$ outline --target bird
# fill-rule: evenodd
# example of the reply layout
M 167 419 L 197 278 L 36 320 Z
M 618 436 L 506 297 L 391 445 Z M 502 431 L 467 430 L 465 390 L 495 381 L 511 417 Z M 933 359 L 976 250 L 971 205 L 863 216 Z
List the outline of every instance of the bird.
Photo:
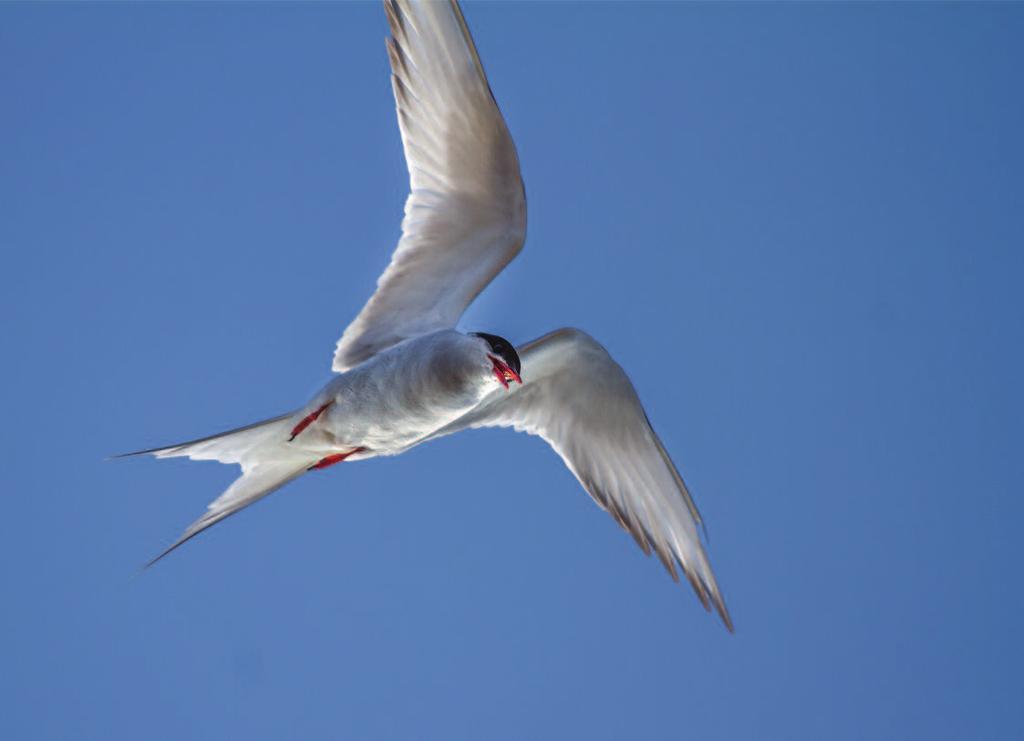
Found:
M 508 427 L 540 437 L 553 448 L 593 500 L 633 537 L 645 554 L 655 554 L 675 581 L 684 575 L 707 611 L 714 609 L 730 633 L 734 628 L 701 538 L 704 523 L 686 484 L 653 428 L 626 372 L 594 338 L 577 328 L 558 329 L 517 347 L 496 333 L 462 331 L 456 327 L 469 304 L 523 248 L 526 234 L 526 199 L 516 147 L 490 87 L 458 0 L 383 0 L 390 33 L 386 45 L 399 128 L 410 180 L 399 242 L 371 297 L 336 343 L 331 379 L 301 408 L 268 420 L 196 440 L 124 454 L 217 461 L 241 466 L 241 474 L 181 536 L 147 565 L 151 565 L 200 533 L 300 477 L 341 463 L 397 455 L 428 441 L 475 427 Z

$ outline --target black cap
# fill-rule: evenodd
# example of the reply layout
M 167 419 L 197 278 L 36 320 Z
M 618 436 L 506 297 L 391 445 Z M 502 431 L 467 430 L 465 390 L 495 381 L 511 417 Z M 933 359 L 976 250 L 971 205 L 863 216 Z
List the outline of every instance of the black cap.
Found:
M 492 351 L 503 359 L 509 367 L 513 369 L 518 375 L 521 371 L 521 364 L 520 359 L 514 347 L 508 340 L 496 335 L 480 332 L 473 332 L 472 335 L 482 338 L 488 343 Z

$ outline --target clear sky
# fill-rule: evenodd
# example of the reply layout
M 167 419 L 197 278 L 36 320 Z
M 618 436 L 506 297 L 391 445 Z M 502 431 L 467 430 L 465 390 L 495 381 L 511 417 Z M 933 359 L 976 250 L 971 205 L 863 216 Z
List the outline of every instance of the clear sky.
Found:
M 304 478 L 139 574 L 236 474 L 234 468 L 186 461 L 104 461 L 106 455 L 211 433 L 298 407 L 327 378 L 335 340 L 368 296 L 395 243 L 407 185 L 387 75 L 384 14 L 378 4 L 16 4 L 0 3 L 0 321 L 3 343 L 0 581 L 0 737 L 9 738 L 865 739 L 1007 739 L 1024 737 L 1021 559 L 1024 222 L 1024 5 L 471 4 L 464 10 L 519 150 L 530 204 L 527 248 L 466 316 L 463 326 L 526 341 L 558 326 L 577 325 L 600 339 L 632 376 L 654 424 L 693 488 L 710 530 L 710 554 L 738 629 L 732 636 L 593 504 L 544 442 L 499 429 L 452 436 L 396 458 L 342 466 Z

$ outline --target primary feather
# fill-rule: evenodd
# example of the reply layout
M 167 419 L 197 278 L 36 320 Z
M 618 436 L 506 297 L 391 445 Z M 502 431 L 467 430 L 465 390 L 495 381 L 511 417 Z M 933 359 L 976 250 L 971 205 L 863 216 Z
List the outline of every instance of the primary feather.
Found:
M 508 427 L 542 437 L 556 451 L 593 499 L 630 533 L 645 552 L 655 552 L 675 580 L 677 563 L 706 607 L 713 605 L 730 631 L 733 625 L 700 538 L 701 518 L 688 489 L 651 426 L 629 377 L 600 344 L 578 329 L 560 329 L 519 348 L 524 385 L 509 392 L 494 391 L 471 412 L 436 432 L 435 437 L 474 427 Z
M 455 326 L 467 306 L 522 248 L 526 227 L 526 203 L 515 146 L 491 92 L 473 42 L 456 2 L 412 2 L 385 0 L 385 7 L 392 35 L 387 44 L 398 118 L 410 179 L 410 193 L 406 202 L 401 238 L 373 296 L 338 341 L 332 369 L 341 373 L 404 339 Z

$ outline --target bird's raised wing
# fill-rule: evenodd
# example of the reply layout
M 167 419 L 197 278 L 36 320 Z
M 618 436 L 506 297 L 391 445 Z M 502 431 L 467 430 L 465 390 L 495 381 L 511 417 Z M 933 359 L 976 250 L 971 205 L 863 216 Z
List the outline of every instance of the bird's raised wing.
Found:
M 438 432 L 436 437 L 471 427 L 507 426 L 541 437 L 553 447 L 593 499 L 627 530 L 646 553 L 655 552 L 674 579 L 678 580 L 677 562 L 706 608 L 713 605 L 730 631 L 733 626 L 699 536 L 700 516 L 686 486 L 650 424 L 629 378 L 601 345 L 580 330 L 561 329 L 519 348 L 523 385 L 508 392 L 501 389 L 487 397 L 475 410 Z
M 400 242 L 371 299 L 345 331 L 337 346 L 332 369 L 342 372 L 404 339 L 454 326 L 470 302 L 521 249 L 525 236 L 526 214 L 525 199 L 516 150 L 489 86 L 466 24 L 456 1 L 414 2 L 407 0 L 384 0 L 392 37 L 387 40 L 397 112 L 412 189 L 406 202 Z

